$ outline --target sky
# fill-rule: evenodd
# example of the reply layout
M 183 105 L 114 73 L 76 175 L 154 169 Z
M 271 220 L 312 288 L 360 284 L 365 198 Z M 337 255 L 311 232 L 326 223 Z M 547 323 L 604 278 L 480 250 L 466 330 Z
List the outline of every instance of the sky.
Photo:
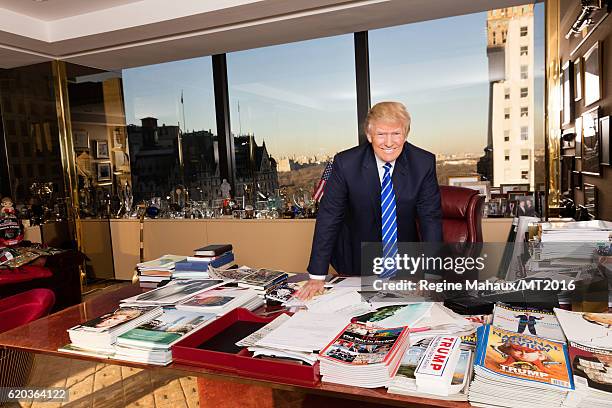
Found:
M 357 124 L 353 34 L 343 35 L 231 53 L 227 54 L 231 128 L 233 133 L 254 134 L 258 144 L 264 142 L 274 157 L 326 154 L 330 155 L 357 144 Z M 398 100 L 406 105 L 412 116 L 410 140 L 421 147 L 439 154 L 480 153 L 486 144 L 488 108 L 488 64 L 486 54 L 486 13 L 482 12 L 369 31 L 370 76 L 372 104 L 384 100 Z M 188 131 L 204 129 L 216 133 L 211 56 L 123 70 L 122 74 L 127 124 L 140 124 L 140 118 L 151 116 L 158 118 L 160 124 L 179 124 Z M 536 133 L 542 135 L 544 79 L 544 3 L 536 3 L 535 8 L 535 26 Z

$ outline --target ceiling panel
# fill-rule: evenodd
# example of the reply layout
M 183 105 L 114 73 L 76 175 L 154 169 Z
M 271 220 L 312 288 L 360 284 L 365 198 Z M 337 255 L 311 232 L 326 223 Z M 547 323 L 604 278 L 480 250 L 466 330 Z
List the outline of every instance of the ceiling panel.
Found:
M 0 7 L 21 14 L 44 21 L 50 21 L 62 18 L 93 12 L 118 6 L 138 2 L 143 0 L 47 0 L 43 1 L 29 0 L 1 0 Z

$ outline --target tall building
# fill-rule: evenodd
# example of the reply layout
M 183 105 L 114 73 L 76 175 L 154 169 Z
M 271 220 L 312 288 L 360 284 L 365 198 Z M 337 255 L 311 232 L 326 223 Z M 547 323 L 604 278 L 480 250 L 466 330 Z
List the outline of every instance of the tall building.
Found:
M 489 114 L 489 145 L 491 149 L 493 161 L 493 185 L 508 184 L 528 184 L 534 190 L 534 159 L 535 137 L 534 87 L 534 24 L 533 5 L 520 6 L 487 11 L 487 53 L 489 60 L 490 97 Z

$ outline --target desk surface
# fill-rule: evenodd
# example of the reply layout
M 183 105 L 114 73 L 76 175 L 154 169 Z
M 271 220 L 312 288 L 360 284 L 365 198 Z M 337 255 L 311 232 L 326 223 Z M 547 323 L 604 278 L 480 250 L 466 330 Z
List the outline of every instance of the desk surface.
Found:
M 117 360 L 75 355 L 59 352 L 58 348 L 70 343 L 67 329 L 113 310 L 118 306 L 120 300 L 134 295 L 142 291 L 137 285 L 128 285 L 117 289 L 109 289 L 89 300 L 10 331 L 0 334 L 0 348 L 16 349 L 28 352 L 60 356 L 68 358 L 74 358 L 139 368 L 171 370 L 185 375 L 215 378 L 272 387 L 277 389 L 292 390 L 393 405 L 410 406 L 452 407 L 461 408 L 471 407 L 468 403 L 464 402 L 445 401 L 389 394 L 383 389 L 370 389 L 325 383 L 321 383 L 315 387 L 300 386 L 250 378 L 229 373 L 174 363 L 164 367 L 128 362 Z

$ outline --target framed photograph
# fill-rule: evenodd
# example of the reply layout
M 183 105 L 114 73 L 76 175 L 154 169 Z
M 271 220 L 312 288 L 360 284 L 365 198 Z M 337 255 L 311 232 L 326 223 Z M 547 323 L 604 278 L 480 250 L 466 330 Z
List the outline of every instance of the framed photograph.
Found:
M 89 136 L 87 130 L 73 130 L 72 135 L 73 133 L 73 146 L 75 151 L 80 152 L 89 150 L 90 146 L 89 145 Z
M 505 207 L 504 216 L 507 217 L 514 217 L 516 216 L 516 212 L 517 202 L 514 200 L 508 200 L 507 202 L 507 206 Z
M 573 190 L 572 180 L 572 174 L 575 169 L 574 158 L 570 156 L 565 156 L 561 158 L 561 193 L 567 192 L 571 194 Z
M 579 101 L 582 99 L 583 81 L 582 58 L 579 57 L 574 63 L 574 73 L 573 71 L 574 79 L 574 101 Z
M 96 163 L 97 169 L 97 182 L 99 183 L 108 182 L 112 181 L 112 169 L 111 162 L 98 162 L 100 163 Z
M 562 155 L 564 156 L 569 155 L 574 156 L 575 153 L 567 152 L 567 150 L 571 150 L 575 149 L 575 145 L 576 133 L 575 128 L 569 128 L 562 131 L 561 143 L 561 147 L 564 151 Z
M 601 96 L 601 72 L 600 43 L 596 42 L 586 53 L 583 58 L 584 62 L 584 101 L 586 107 L 600 100 Z
M 502 194 L 506 194 L 512 192 L 528 192 L 530 187 L 531 186 L 527 183 L 528 184 L 500 184 L 501 192 Z
M 572 170 L 572 184 L 574 189 L 580 190 L 582 186 L 582 173 L 578 171 L 574 170 L 573 172 Z
M 581 171 L 585 174 L 600 176 L 600 165 L 601 160 L 600 153 L 599 126 L 599 119 L 598 115 L 599 107 L 596 107 L 582 114 L 582 166 Z
M 536 210 L 535 199 L 534 195 L 527 195 L 521 196 L 516 198 L 517 205 L 516 206 L 516 216 L 537 216 Z
M 480 195 L 482 195 L 486 197 L 486 201 L 488 201 L 490 197 L 490 181 L 479 181 L 475 182 L 467 182 L 459 183 L 458 186 L 467 188 L 472 189 L 478 191 Z
M 574 82 L 573 69 L 573 65 L 571 61 L 567 61 L 562 66 L 561 76 L 562 94 L 562 126 L 568 125 L 572 122 L 574 115 L 574 102 L 573 87 Z
M 607 166 L 611 165 L 610 136 L 610 116 L 606 116 L 602 118 L 601 117 L 599 126 L 601 146 L 601 164 Z
M 582 135 L 582 117 L 577 117 L 575 121 L 575 143 L 574 141 L 575 149 L 575 154 L 574 154 L 576 158 L 580 158 L 581 157 Z
M 107 141 L 102 141 L 98 140 L 95 144 L 95 158 L 100 159 L 106 159 L 110 158 L 109 151 L 109 146 Z
M 584 205 L 587 209 L 590 215 L 592 215 L 594 219 L 597 219 L 597 205 L 598 207 L 597 198 L 597 190 L 595 186 L 591 184 L 585 183 L 583 185 Z
M 478 175 L 468 175 L 464 176 L 449 176 L 448 178 L 447 185 L 452 186 L 459 186 L 462 184 L 460 183 L 476 182 L 480 181 L 480 176 Z
M 508 200 L 516 201 L 519 198 L 517 197 L 522 197 L 530 194 L 529 193 L 528 191 L 515 191 L 513 192 L 509 192 L 508 195 Z

